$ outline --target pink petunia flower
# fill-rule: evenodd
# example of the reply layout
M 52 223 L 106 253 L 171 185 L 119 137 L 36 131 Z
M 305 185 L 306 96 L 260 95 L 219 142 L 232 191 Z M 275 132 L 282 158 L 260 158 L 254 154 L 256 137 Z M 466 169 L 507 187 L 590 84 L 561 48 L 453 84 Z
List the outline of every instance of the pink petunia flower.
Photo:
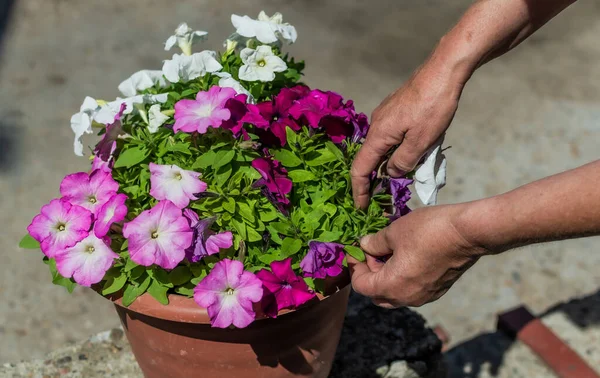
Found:
M 186 251 L 186 257 L 191 262 L 197 262 L 204 257 L 211 255 L 218 254 L 221 249 L 230 248 L 233 244 L 233 234 L 229 231 L 216 233 L 210 229 L 216 218 L 213 217 L 200 220 L 196 212 L 190 209 L 184 209 L 183 214 L 188 219 L 190 226 L 194 232 L 192 244 Z
M 262 178 L 253 185 L 257 187 L 265 186 L 274 197 L 274 201 L 284 204 L 288 204 L 289 200 L 286 196 L 292 189 L 292 181 L 287 176 L 287 171 L 282 167 L 278 161 L 270 158 L 269 156 L 265 158 L 258 158 L 252 161 L 252 167 L 256 169 L 261 174 Z
M 115 259 L 119 257 L 109 246 L 110 238 L 101 239 L 90 233 L 86 238 L 81 241 L 74 246 L 59 252 L 55 255 L 57 271 L 64 277 L 68 278 L 72 277 L 79 285 L 90 287 L 93 284 L 100 282 L 103 278 L 106 272 L 113 264 Z
M 97 238 L 101 238 L 107 235 L 111 225 L 123 221 L 128 211 L 127 207 L 125 203 L 128 197 L 124 194 L 116 194 L 105 203 L 99 211 L 94 226 L 94 232 Z
M 343 270 L 343 261 L 345 257 L 343 250 L 343 245 L 330 242 L 311 241 L 309 244 L 309 251 L 300 264 L 301 267 L 307 277 L 320 278 L 325 278 L 329 276 L 333 277 L 339 275 Z
M 47 257 L 52 258 L 58 252 L 74 245 L 88 236 L 90 227 L 92 222 L 92 213 L 83 207 L 73 205 L 64 199 L 54 199 L 48 204 L 42 207 L 40 214 L 34 217 L 27 229 L 30 235 L 41 244 L 40 246 L 42 251 Z
M 321 118 L 332 113 L 328 106 L 329 101 L 329 97 L 327 93 L 319 90 L 313 90 L 304 97 L 296 101 L 289 109 L 289 114 L 296 119 L 299 120 L 303 119 L 310 126 L 318 129 Z
M 291 265 L 291 257 L 282 261 L 274 261 L 270 263 L 271 271 L 263 269 L 256 273 L 256 276 L 262 281 L 264 290 L 262 305 L 265 314 L 271 317 L 276 317 L 279 311 L 283 309 L 294 309 L 305 303 L 309 300 L 315 297 L 315 293 L 310 290 L 304 280 L 293 272 Z
M 173 128 L 174 132 L 182 131 L 190 133 L 197 132 L 202 134 L 207 132 L 208 127 L 216 128 L 221 126 L 222 122 L 229 119 L 231 115 L 230 110 L 225 107 L 227 101 L 236 95 L 236 91 L 232 88 L 222 88 L 218 86 L 213 86 L 207 91 L 198 92 L 195 100 L 184 99 L 177 102 L 174 107 L 175 111 L 174 117 L 175 121 Z
M 260 301 L 263 295 L 263 282 L 252 273 L 244 270 L 243 264 L 239 261 L 225 259 L 215 264 L 211 271 L 194 289 L 194 299 L 199 306 L 206 308 L 213 327 L 226 328 L 233 325 L 239 328 L 244 328 L 254 321 L 255 315 L 252 304 Z
M 118 183 L 113 179 L 111 173 L 99 170 L 97 170 L 89 174 L 82 172 L 67 175 L 62 181 L 60 185 L 60 191 L 64 198 L 71 203 L 85 208 L 91 211 L 96 216 L 101 207 L 116 193 L 119 187 Z
M 198 179 L 202 175 L 197 172 L 182 169 L 176 165 L 161 165 L 150 163 L 149 168 L 151 175 L 150 179 L 151 183 L 150 195 L 159 200 L 168 200 L 172 202 L 181 209 L 187 207 L 190 201 L 197 199 L 196 194 L 206 191 L 207 184 Z
M 186 218 L 182 215 L 182 211 L 169 200 L 164 200 L 157 203 L 152 209 L 144 211 L 130 222 L 124 224 L 123 235 L 127 239 L 131 260 L 140 265 L 147 266 L 154 264 L 166 269 L 174 269 L 185 257 L 185 250 L 191 245 L 193 234 Z

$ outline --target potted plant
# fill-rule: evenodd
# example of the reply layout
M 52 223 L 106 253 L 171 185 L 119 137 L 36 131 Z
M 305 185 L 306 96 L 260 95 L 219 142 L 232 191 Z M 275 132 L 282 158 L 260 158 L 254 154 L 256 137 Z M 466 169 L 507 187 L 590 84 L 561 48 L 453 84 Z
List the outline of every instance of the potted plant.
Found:
M 60 184 L 60 197 L 52 200 L 33 219 L 20 246 L 41 249 L 54 281 L 72 291 L 76 285 L 91 287 L 114 303 L 137 359 L 146 377 L 287 376 L 297 375 L 323 377 L 328 375 L 340 334 L 350 288 L 345 259 L 347 254 L 363 261 L 364 254 L 356 245 L 359 237 L 388 225 L 389 218 L 407 213 L 411 179 L 390 179 L 374 174 L 374 194 L 367 212 L 355 209 L 352 200 L 349 167 L 369 127 L 367 117 L 335 92 L 311 89 L 299 82 L 304 64 L 282 53 L 282 45 L 296 41 L 296 28 L 282 21 L 280 13 L 268 18 L 262 11 L 257 20 L 233 15 L 234 34 L 227 39 L 224 52 L 204 51 L 192 54 L 192 45 L 206 37 L 206 32 L 194 31 L 183 22 L 166 42 L 165 51 L 177 45 L 182 52 L 165 61 L 161 70 L 140 70 L 118 86 L 124 97 L 108 102 L 87 97 L 71 120 L 76 155 L 83 155 L 82 135 L 97 131 L 101 138 L 92 150 L 90 171 L 68 174 Z M 382 210 L 392 204 L 390 216 Z

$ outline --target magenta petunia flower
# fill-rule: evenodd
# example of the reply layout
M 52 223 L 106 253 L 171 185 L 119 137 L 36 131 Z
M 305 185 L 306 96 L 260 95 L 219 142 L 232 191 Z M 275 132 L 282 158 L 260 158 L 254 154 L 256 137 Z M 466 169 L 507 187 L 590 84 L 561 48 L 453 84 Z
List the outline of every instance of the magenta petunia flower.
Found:
M 119 257 L 109 246 L 110 238 L 98 238 L 93 234 L 89 234 L 86 238 L 79 242 L 74 246 L 55 254 L 57 271 L 64 277 L 71 278 L 80 285 L 88 287 L 102 280 L 106 272 L 113 264 L 115 259 Z
M 335 243 L 327 242 L 311 241 L 309 244 L 309 251 L 300 264 L 306 276 L 316 278 L 325 278 L 329 276 L 333 277 L 339 275 L 343 270 L 343 262 L 345 255 L 343 251 L 343 245 Z
M 91 165 L 92 170 L 98 170 L 109 173 L 112 172 L 112 168 L 114 164 L 114 160 L 112 159 L 111 159 L 107 162 L 102 160 L 99 156 L 94 156 L 94 157 L 92 161 L 92 167 Z
M 232 131 L 232 132 L 236 138 L 243 134 L 245 139 L 248 139 L 247 134 L 243 128 L 244 123 L 252 124 L 260 128 L 268 128 L 269 122 L 264 119 L 260 113 L 257 105 L 249 104 L 246 103 L 247 99 L 247 95 L 243 94 L 239 94 L 228 100 L 225 106 L 230 112 L 231 114 L 230 118 L 222 123 L 221 127 Z
M 92 222 L 92 213 L 88 210 L 82 207 L 72 204 L 64 199 L 54 199 L 48 204 L 42 207 L 40 214 L 34 217 L 31 223 L 27 228 L 30 235 L 40 243 L 40 247 L 42 251 L 47 257 L 52 258 L 58 252 L 74 245 L 88 236 L 90 227 Z
M 411 197 L 411 192 L 408 186 L 412 184 L 414 181 L 410 179 L 402 178 L 390 178 L 389 181 L 390 190 L 394 207 L 394 218 L 396 218 L 408 214 L 411 210 L 407 204 Z
M 332 142 L 338 144 L 342 142 L 347 138 L 353 135 L 354 130 L 352 125 L 340 117 L 331 116 L 327 115 L 321 119 L 320 124 L 323 128 L 326 134 L 331 138 Z
M 268 101 L 257 104 L 258 109 L 262 117 L 267 121 L 268 132 L 277 139 L 268 136 L 262 136 L 266 144 L 273 144 L 277 141 L 279 145 L 284 146 L 286 143 L 286 126 L 296 131 L 301 129 L 295 120 L 290 117 L 290 109 L 296 100 L 309 91 L 307 87 L 301 86 L 297 86 L 292 88 L 283 88 L 278 95 L 274 97 L 272 101 Z M 259 124 L 257 127 L 262 128 Z
M 207 91 L 198 92 L 195 100 L 184 99 L 177 102 L 174 107 L 175 111 L 174 117 L 175 121 L 173 129 L 175 133 L 180 130 L 189 133 L 198 132 L 202 134 L 207 132 L 208 127 L 216 128 L 221 126 L 222 122 L 229 119 L 231 115 L 230 110 L 225 107 L 227 101 L 236 95 L 236 91 L 232 88 L 224 88 L 217 86 L 213 86 Z
M 94 232 L 97 238 L 101 238 L 107 235 L 111 225 L 123 221 L 128 211 L 127 207 L 125 203 L 128 197 L 124 194 L 116 194 L 105 203 L 99 211 L 94 226 Z
M 330 115 L 331 111 L 328 106 L 329 100 L 329 95 L 325 92 L 318 90 L 312 90 L 304 97 L 294 102 L 294 103 L 289 109 L 289 114 L 297 120 L 305 120 L 308 125 L 314 128 L 318 128 L 321 118 L 327 115 Z
M 161 165 L 150 163 L 149 168 L 151 175 L 150 179 L 151 183 L 150 195 L 159 200 L 168 200 L 172 202 L 181 209 L 187 207 L 190 201 L 197 199 L 196 194 L 206 191 L 207 184 L 198 179 L 202 175 L 197 172 L 182 169 L 176 165 Z
M 97 170 L 89 174 L 82 172 L 67 175 L 62 181 L 60 185 L 60 191 L 64 198 L 71 203 L 85 208 L 89 210 L 96 216 L 101 207 L 116 193 L 119 187 L 118 183 L 113 179 L 111 173 L 105 171 Z
M 130 222 L 124 224 L 123 235 L 127 239 L 131 260 L 140 265 L 147 266 L 154 264 L 166 269 L 174 269 L 185 257 L 185 250 L 192 244 L 193 233 L 186 218 L 182 215 L 182 211 L 169 200 L 164 200 L 157 203 L 152 209 L 144 211 Z
M 213 327 L 226 328 L 232 325 L 241 328 L 248 326 L 256 318 L 253 309 L 253 304 L 261 300 L 263 293 L 262 281 L 252 273 L 244 270 L 243 264 L 239 261 L 225 259 L 215 264 L 208 275 L 194 288 L 194 299 L 199 306 L 206 308 Z
M 304 280 L 293 272 L 291 265 L 291 257 L 282 261 L 274 261 L 270 263 L 271 271 L 263 269 L 255 274 L 263 282 L 264 293 L 262 301 L 262 306 L 265 314 L 271 317 L 276 317 L 279 311 L 283 309 L 294 309 L 305 303 L 309 300 L 315 297 L 315 293 L 310 290 Z
M 121 104 L 119 112 L 115 115 L 113 123 L 106 125 L 106 130 L 104 135 L 100 142 L 96 146 L 94 150 L 94 154 L 99 157 L 103 161 L 107 162 L 111 159 L 114 152 L 116 148 L 116 141 L 120 135 L 125 134 L 122 127 L 121 118 L 127 106 L 125 102 Z
M 288 204 L 289 200 L 286 196 L 292 189 L 292 181 L 287 176 L 287 171 L 280 164 L 277 160 L 268 157 L 264 158 L 258 158 L 252 161 L 252 167 L 256 169 L 261 174 L 262 178 L 253 185 L 256 187 L 264 186 L 273 194 L 276 201 L 284 204 Z
M 230 248 L 233 244 L 233 234 L 228 231 L 216 233 L 210 229 L 216 218 L 213 217 L 200 220 L 196 212 L 190 209 L 184 209 L 182 214 L 187 218 L 194 233 L 193 241 L 190 247 L 186 249 L 186 257 L 191 262 L 197 262 L 204 257 L 219 253 L 221 249 Z

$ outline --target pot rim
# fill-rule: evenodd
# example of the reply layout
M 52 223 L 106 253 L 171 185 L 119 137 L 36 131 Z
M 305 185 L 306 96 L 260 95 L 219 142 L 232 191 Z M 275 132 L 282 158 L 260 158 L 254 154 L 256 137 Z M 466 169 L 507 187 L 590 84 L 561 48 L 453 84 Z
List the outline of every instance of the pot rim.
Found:
M 130 311 L 156 318 L 172 321 L 185 323 L 210 324 L 210 319 L 206 309 L 200 306 L 191 298 L 177 294 L 169 294 L 168 297 L 169 302 L 166 306 L 160 303 L 147 292 L 138 297 L 128 306 L 124 306 L 122 302 L 122 292 L 103 296 L 116 305 Z M 343 273 L 336 277 L 332 277 L 326 280 L 326 296 L 318 293 L 316 297 L 296 309 L 284 309 L 278 312 L 278 317 L 308 307 L 312 306 L 326 299 L 350 285 L 350 278 L 346 268 Z M 253 307 L 256 314 L 255 321 L 270 319 L 262 310 L 259 302 Z

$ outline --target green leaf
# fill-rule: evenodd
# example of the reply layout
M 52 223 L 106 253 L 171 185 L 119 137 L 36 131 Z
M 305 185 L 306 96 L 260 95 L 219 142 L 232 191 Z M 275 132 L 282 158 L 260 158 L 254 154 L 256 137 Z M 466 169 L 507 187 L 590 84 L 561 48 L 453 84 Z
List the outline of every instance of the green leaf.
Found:
M 77 285 L 72 279 L 61 276 L 56 267 L 56 263 L 55 259 L 50 259 L 44 256 L 44 263 L 48 265 L 52 278 L 52 282 L 53 284 L 65 287 L 69 293 L 72 293 L 74 289 Z
M 169 274 L 169 279 L 172 284 L 176 286 L 182 285 L 188 282 L 192 277 L 192 273 L 187 266 L 178 266 L 172 270 Z
M 344 249 L 350 256 L 363 263 L 366 259 L 364 252 L 358 247 L 349 245 L 345 245 Z
M 302 160 L 292 152 L 288 150 L 283 149 L 283 150 L 274 151 L 274 155 L 275 159 L 279 161 L 283 166 L 288 167 L 294 167 L 298 166 L 302 164 Z
M 325 144 L 327 149 L 335 155 L 337 159 L 343 162 L 345 161 L 345 157 L 343 153 L 333 142 L 329 141 L 328 140 Z
M 36 240 L 29 234 L 28 234 L 23 237 L 19 243 L 19 248 L 28 249 L 39 249 L 40 247 L 40 243 Z
M 327 242 L 332 242 L 339 241 L 340 237 L 343 235 L 343 231 L 324 231 L 316 238 L 318 241 Z
M 211 150 L 199 156 L 196 160 L 192 166 L 192 169 L 204 169 L 211 166 L 215 160 L 215 156 L 216 154 Z
M 114 168 L 119 168 L 124 167 L 128 168 L 141 162 L 147 157 L 148 151 L 143 147 L 134 147 L 126 150 L 121 153 L 117 159 L 115 163 Z
M 298 252 L 302 247 L 302 241 L 298 239 L 295 239 L 287 237 L 283 240 L 283 243 L 281 247 L 281 254 L 286 257 L 288 257 Z
M 233 214 L 235 213 L 236 202 L 235 201 L 233 198 L 229 197 L 227 200 L 222 203 L 223 208 L 230 213 Z
M 288 172 L 288 175 L 293 182 L 296 183 L 308 181 L 317 179 L 316 178 L 316 177 L 312 172 L 304 170 L 294 170 Z
M 117 292 L 122 289 L 125 284 L 127 281 L 127 275 L 123 273 L 122 274 L 116 277 L 109 277 L 105 283 L 102 290 L 102 295 L 106 295 L 111 294 Z
M 178 294 L 183 295 L 188 297 L 192 297 L 194 294 L 194 287 L 196 286 L 190 283 L 189 285 L 181 286 L 178 287 L 173 290 Z
M 232 220 L 231 218 L 231 223 L 237 232 L 243 239 L 247 239 L 247 235 L 246 224 L 242 221 L 240 221 L 235 218 L 233 218 Z
M 152 280 L 152 282 L 148 288 L 148 293 L 160 303 L 164 305 L 168 305 L 169 301 L 167 296 L 168 288 L 168 287 L 161 285 L 158 281 L 154 280 Z
M 281 222 L 273 222 L 268 225 L 271 227 L 279 233 L 285 235 L 291 235 L 293 231 L 290 226 L 289 224 Z
M 262 235 L 259 234 L 255 229 L 251 227 L 247 227 L 246 232 L 247 230 L 248 237 L 248 241 L 253 242 L 259 241 L 262 240 Z
M 286 138 L 289 145 L 293 148 L 297 142 L 297 141 L 298 135 L 297 137 L 296 131 L 292 130 L 290 127 L 286 126 Z
M 125 272 L 128 272 L 135 268 L 139 266 L 139 265 L 132 261 L 133 260 L 127 259 L 124 269 Z
M 337 159 L 333 152 L 326 148 L 318 149 L 314 154 L 310 154 L 311 158 L 305 162 L 310 166 L 319 166 L 331 162 L 336 161 Z
M 171 288 L 174 286 L 171 282 L 170 279 L 170 273 L 169 273 L 164 269 L 159 267 L 155 267 L 152 269 L 147 271 L 150 276 L 159 283 L 164 286 Z
M 146 275 L 145 279 L 140 283 L 136 283 L 138 282 L 128 284 L 125 289 L 123 297 L 122 302 L 125 307 L 129 306 L 136 298 L 145 293 L 149 286 L 152 280 L 150 276 Z
M 246 219 L 252 223 L 254 223 L 256 219 L 254 215 L 254 213 L 248 204 L 241 202 L 237 202 L 237 206 L 239 210 L 239 214 L 244 218 Z
M 231 175 L 232 173 L 232 167 L 229 163 L 226 166 L 220 167 L 216 174 L 216 184 L 221 187 L 225 184 Z
M 233 150 L 222 150 L 218 152 L 217 151 L 215 158 L 214 157 L 213 167 L 215 170 L 230 163 L 233 159 L 235 155 L 235 151 Z

